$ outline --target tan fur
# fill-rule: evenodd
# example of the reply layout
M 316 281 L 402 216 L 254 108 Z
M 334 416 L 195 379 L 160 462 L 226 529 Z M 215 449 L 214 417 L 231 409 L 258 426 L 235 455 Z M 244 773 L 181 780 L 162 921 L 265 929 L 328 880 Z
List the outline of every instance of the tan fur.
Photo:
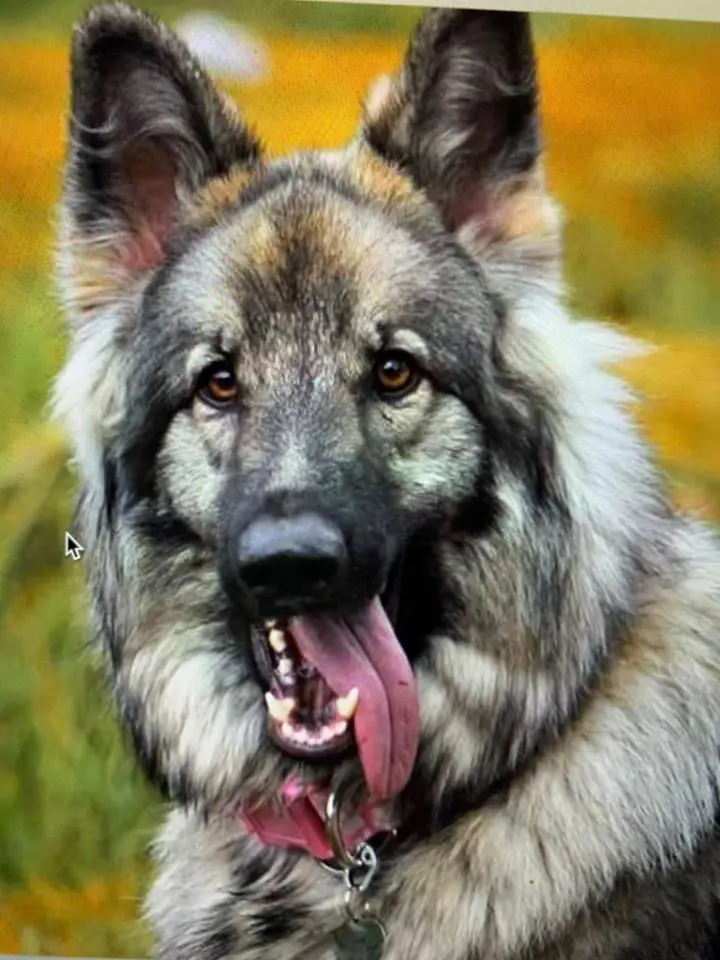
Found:
M 423 202 L 422 196 L 409 178 L 380 160 L 375 153 L 363 145 L 357 149 L 353 164 L 346 168 L 352 182 L 368 197 L 389 207 L 396 205 L 420 206 Z
M 251 182 L 256 172 L 240 167 L 233 170 L 225 177 L 214 178 L 204 185 L 201 189 L 185 202 L 182 212 L 182 222 L 191 227 L 206 228 L 217 222 L 228 207 L 234 203 Z
M 556 208 L 548 196 L 544 182 L 543 165 L 539 163 L 531 173 L 515 184 L 499 187 L 495 200 L 491 202 L 491 225 L 497 232 L 497 236 L 491 239 L 512 241 L 522 239 L 548 240 L 553 241 L 557 239 L 558 221 Z
M 397 104 L 397 98 L 395 92 L 395 81 L 391 75 L 386 74 L 379 76 L 372 82 L 365 99 L 364 106 L 364 113 L 367 121 L 372 124 L 378 122 L 386 111 L 391 111 Z
M 271 278 L 273 274 L 282 273 L 293 254 L 299 248 L 305 252 L 314 272 L 319 276 L 328 271 L 351 278 L 358 275 L 367 256 L 366 236 L 357 230 L 352 208 L 338 198 L 330 197 L 321 202 L 310 199 L 306 203 L 301 199 L 294 205 L 292 214 L 283 217 L 282 229 L 276 225 L 276 205 L 270 202 L 259 210 L 250 223 L 238 236 L 238 251 L 241 262 L 251 267 L 261 275 Z M 282 196 L 276 203 L 283 204 Z
M 407 139 L 407 105 L 405 100 L 404 75 L 400 73 L 394 76 L 384 75 L 377 78 L 371 85 L 364 104 L 364 124 L 366 128 L 373 127 L 385 135 L 393 135 L 403 142 Z
M 88 244 L 79 238 L 74 241 L 75 251 L 68 259 L 68 271 L 66 281 L 66 306 L 80 317 L 90 313 L 103 306 L 114 302 L 125 293 L 127 286 L 127 273 L 119 266 L 117 252 L 113 245 L 96 243 Z

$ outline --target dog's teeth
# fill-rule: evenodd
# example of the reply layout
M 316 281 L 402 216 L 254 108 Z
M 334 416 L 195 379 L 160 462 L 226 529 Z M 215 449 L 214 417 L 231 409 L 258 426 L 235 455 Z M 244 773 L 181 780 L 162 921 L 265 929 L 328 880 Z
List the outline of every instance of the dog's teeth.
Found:
M 290 678 L 294 676 L 294 668 L 293 661 L 287 657 L 282 657 L 278 664 L 278 671 L 283 678 Z
M 321 745 L 335 738 L 336 735 L 333 723 L 326 723 L 319 728 L 318 735 L 318 744 Z
M 352 688 L 345 696 L 337 698 L 336 703 L 337 715 L 345 720 L 349 720 L 353 717 L 357 707 L 359 698 L 359 692 L 356 688 Z
M 277 721 L 284 724 L 290 717 L 295 707 L 295 698 L 289 697 L 280 699 L 275 697 L 272 693 L 268 692 L 265 695 L 268 711 L 273 718 Z
M 289 740 L 293 740 L 295 731 L 291 724 L 288 722 L 284 722 L 281 726 L 281 732 L 284 737 Z
M 273 650 L 279 654 L 283 653 L 287 648 L 287 643 L 283 632 L 273 626 L 269 631 L 268 637 L 268 641 Z
M 331 732 L 333 737 L 339 737 L 345 734 L 347 730 L 348 726 L 347 722 L 344 720 L 339 720 L 331 724 L 329 728 Z

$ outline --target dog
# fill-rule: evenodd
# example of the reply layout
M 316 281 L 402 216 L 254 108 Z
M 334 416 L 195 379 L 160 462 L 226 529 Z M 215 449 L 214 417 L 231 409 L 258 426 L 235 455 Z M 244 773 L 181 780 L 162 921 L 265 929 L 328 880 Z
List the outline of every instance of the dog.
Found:
M 268 160 L 261 141 L 168 26 L 121 3 L 93 8 L 73 34 L 68 158 L 60 210 L 57 277 L 70 329 L 70 352 L 53 390 L 56 414 L 66 426 L 81 481 L 76 526 L 85 548 L 95 643 L 111 684 L 118 717 L 141 767 L 171 808 L 153 849 L 158 872 L 145 909 L 160 960 L 327 960 L 355 956 L 402 960 L 704 960 L 718 956 L 720 725 L 720 551 L 713 529 L 671 507 L 660 469 L 632 419 L 633 395 L 614 370 L 637 346 L 610 326 L 573 319 L 563 301 L 561 213 L 546 189 L 537 73 L 529 16 L 510 12 L 432 10 L 420 19 L 398 74 L 378 79 L 368 94 L 356 137 L 343 148 Z

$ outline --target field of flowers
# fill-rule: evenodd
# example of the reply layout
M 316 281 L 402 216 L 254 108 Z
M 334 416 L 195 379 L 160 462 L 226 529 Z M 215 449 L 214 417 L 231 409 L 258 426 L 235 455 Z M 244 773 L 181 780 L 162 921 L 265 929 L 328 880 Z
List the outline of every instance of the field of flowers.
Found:
M 49 385 L 62 360 L 64 334 L 50 281 L 52 222 L 63 156 L 67 81 L 65 37 L 48 30 L 38 40 L 8 28 L 0 31 L 0 347 L 4 388 L 0 396 L 0 946 L 0 951 L 124 957 L 141 956 L 148 945 L 135 919 L 147 876 L 146 846 L 160 814 L 158 803 L 133 771 L 116 734 L 102 690 L 83 649 L 82 569 L 62 559 L 62 537 L 70 518 L 72 485 L 63 438 L 43 418 Z M 546 17 L 538 21 L 550 182 L 567 213 L 568 275 L 572 304 L 583 314 L 606 319 L 650 339 L 658 349 L 625 371 L 646 396 L 640 414 L 669 471 L 677 500 L 716 521 L 720 518 L 720 30 L 706 25 L 703 32 L 599 19 L 556 22 Z M 275 69 L 263 83 L 229 88 L 274 151 L 339 144 L 353 133 L 363 92 L 371 78 L 397 64 L 405 39 L 400 29 L 339 34 L 275 32 L 265 34 Z

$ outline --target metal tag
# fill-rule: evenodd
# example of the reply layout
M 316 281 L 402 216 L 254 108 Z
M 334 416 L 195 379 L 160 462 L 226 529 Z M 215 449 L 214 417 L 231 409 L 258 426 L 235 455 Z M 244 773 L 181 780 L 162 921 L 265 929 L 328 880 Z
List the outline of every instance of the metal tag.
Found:
M 334 935 L 338 951 L 337 956 L 338 960 L 382 960 L 385 940 L 385 932 L 380 922 L 370 916 L 356 921 L 350 921 Z

